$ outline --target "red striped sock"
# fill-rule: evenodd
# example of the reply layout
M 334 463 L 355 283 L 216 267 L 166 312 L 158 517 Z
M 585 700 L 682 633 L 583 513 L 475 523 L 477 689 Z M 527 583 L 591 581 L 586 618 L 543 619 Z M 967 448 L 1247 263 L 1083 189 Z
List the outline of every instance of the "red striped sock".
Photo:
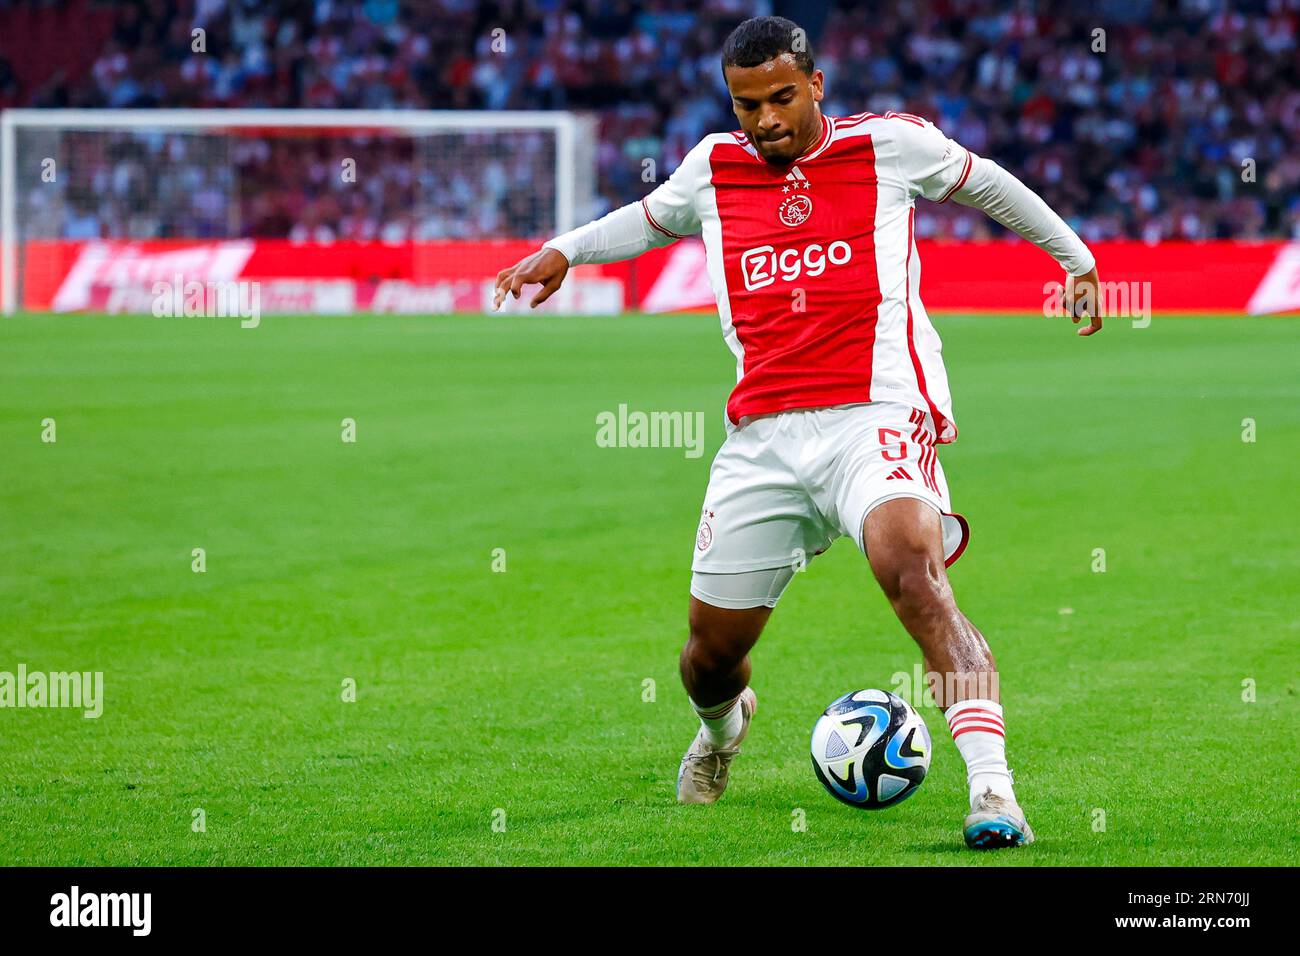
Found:
M 1014 802 L 1015 798 L 1005 753 L 1005 730 L 1002 708 L 997 702 L 985 699 L 969 699 L 956 702 L 944 712 L 954 740 L 967 766 L 971 805 L 986 788 Z

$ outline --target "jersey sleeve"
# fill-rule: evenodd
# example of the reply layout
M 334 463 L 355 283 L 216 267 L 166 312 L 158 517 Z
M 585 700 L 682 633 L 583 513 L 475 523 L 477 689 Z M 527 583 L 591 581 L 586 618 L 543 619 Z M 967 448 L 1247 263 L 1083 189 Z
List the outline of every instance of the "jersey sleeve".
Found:
M 981 210 L 995 220 L 1046 251 L 1072 276 L 1083 275 L 1095 268 L 1095 257 L 1073 230 L 1035 193 L 1011 174 L 992 161 L 975 155 L 971 171 L 964 184 L 953 193 L 954 202 Z
M 668 242 L 699 233 L 702 229 L 696 202 L 700 190 L 709 182 L 708 141 L 702 141 L 689 152 L 668 179 L 657 187 L 640 202 L 649 225 Z
M 971 171 L 973 154 L 943 133 L 929 121 L 907 114 L 892 114 L 893 133 L 897 141 L 899 171 L 912 198 L 918 195 L 937 202 L 944 202 L 963 186 Z
M 566 257 L 571 265 L 617 262 L 636 257 L 652 248 L 668 245 L 686 236 L 699 233 L 702 229 L 696 206 L 696 195 L 709 178 L 708 153 L 703 142 L 686 156 L 670 177 L 639 202 L 630 203 L 596 220 L 547 241 L 543 247 L 555 249 Z

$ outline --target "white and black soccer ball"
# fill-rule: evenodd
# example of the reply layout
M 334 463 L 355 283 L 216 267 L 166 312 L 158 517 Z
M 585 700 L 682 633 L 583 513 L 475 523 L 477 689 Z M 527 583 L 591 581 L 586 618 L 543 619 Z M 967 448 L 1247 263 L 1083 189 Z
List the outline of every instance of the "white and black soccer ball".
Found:
M 834 701 L 817 720 L 812 732 L 811 755 L 815 774 L 831 795 L 843 802 L 859 808 L 878 809 L 893 805 L 909 797 L 919 788 L 927 773 L 931 757 L 931 741 L 926 724 L 917 712 L 900 697 L 882 690 L 868 689 L 847 694 Z

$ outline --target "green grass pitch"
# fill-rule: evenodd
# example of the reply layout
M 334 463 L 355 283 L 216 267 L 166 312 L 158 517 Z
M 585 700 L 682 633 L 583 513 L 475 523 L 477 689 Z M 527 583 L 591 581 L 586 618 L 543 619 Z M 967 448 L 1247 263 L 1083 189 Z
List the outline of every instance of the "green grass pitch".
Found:
M 0 671 L 104 671 L 105 713 L 96 721 L 69 710 L 0 709 L 0 864 L 1056 864 L 1294 864 L 1300 861 L 1297 743 L 1300 733 L 1300 541 L 1297 498 L 1300 403 L 1296 320 L 1157 316 L 1147 329 L 1113 318 L 1100 336 L 1081 341 L 1066 322 L 1035 317 L 939 317 L 962 436 L 942 453 L 956 507 L 972 520 L 973 543 L 951 574 L 958 601 L 988 637 L 1000 666 L 1016 787 L 1040 840 L 1031 849 L 979 855 L 961 845 L 965 771 L 937 710 L 923 711 L 936 743 L 930 777 L 912 800 L 876 814 L 840 806 L 819 788 L 806 752 L 813 719 L 839 693 L 888 683 L 920 659 L 851 544 L 842 539 L 793 583 L 753 656 L 760 711 L 722 802 L 710 808 L 674 804 L 674 773 L 696 727 L 677 676 L 695 528 L 733 366 L 712 315 L 658 317 L 267 318 L 247 331 L 236 320 L 21 316 L 0 322 Z M 623 403 L 640 410 L 704 411 L 706 452 L 597 447 L 596 416 Z M 341 441 L 342 419 L 356 419 L 356 443 Z M 206 573 L 192 572 L 192 549 L 206 549 Z M 41 442 L 44 418 L 56 420 L 57 442 Z M 1243 442 L 1243 419 L 1255 420 L 1256 441 Z

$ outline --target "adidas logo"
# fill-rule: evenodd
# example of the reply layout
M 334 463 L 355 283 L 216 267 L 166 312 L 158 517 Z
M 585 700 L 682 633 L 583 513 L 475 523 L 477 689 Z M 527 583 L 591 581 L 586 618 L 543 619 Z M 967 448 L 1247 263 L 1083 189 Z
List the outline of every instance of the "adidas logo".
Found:
M 796 164 L 791 170 L 785 178 L 787 181 L 795 184 L 794 189 L 809 189 L 810 183 Z
M 903 480 L 914 480 L 904 468 L 900 467 L 887 476 L 886 480 L 902 479 Z

